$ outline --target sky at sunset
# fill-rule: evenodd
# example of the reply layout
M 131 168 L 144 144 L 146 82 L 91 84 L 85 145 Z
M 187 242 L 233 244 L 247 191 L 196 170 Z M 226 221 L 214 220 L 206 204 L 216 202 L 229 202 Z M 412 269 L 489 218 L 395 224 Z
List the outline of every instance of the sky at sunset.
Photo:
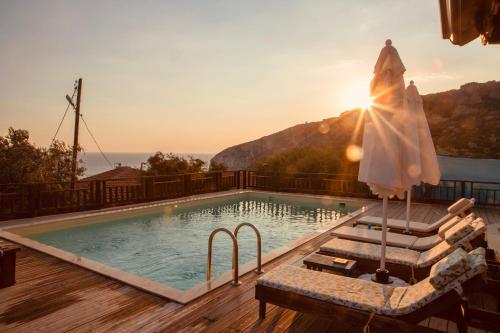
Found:
M 462 83 L 500 79 L 500 46 L 481 46 L 479 39 L 461 48 L 441 39 L 438 0 L 372 1 L 293 0 L 275 1 L 189 1 L 32 1 L 0 0 L 0 135 L 5 135 L 9 126 L 28 129 L 37 145 L 48 146 L 66 107 L 65 94 L 71 94 L 74 80 L 80 77 L 84 79 L 82 113 L 105 151 L 126 152 L 157 151 L 214 153 L 229 146 L 254 139 L 300 123 L 331 117 L 359 103 L 367 94 L 374 63 L 386 38 L 391 38 L 407 69 L 406 82 L 413 78 L 422 94 L 458 88 Z M 64 123 L 60 138 L 71 142 L 73 114 Z M 97 151 L 88 134 L 82 129 L 81 142 L 86 151 Z

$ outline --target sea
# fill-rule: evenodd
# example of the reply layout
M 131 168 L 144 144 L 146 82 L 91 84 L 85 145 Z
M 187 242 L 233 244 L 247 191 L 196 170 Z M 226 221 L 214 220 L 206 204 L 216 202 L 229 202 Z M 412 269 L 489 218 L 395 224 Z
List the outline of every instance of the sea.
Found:
M 492 182 L 500 182 L 500 159 L 486 159 L 460 158 L 444 156 L 438 156 L 438 159 L 442 175 L 441 179 L 454 180 L 466 180 Z M 111 165 L 103 158 L 102 154 L 95 152 L 85 152 L 79 156 L 84 162 L 86 169 L 85 176 L 91 176 L 108 170 L 119 165 L 140 168 L 141 164 L 147 161 L 148 157 L 154 153 L 138 153 L 109 152 L 105 153 Z M 191 156 L 205 161 L 207 166 L 214 154 L 200 153 L 180 153 L 176 155 L 186 157 Z
M 120 165 L 123 166 L 128 166 L 136 168 L 140 168 L 142 163 L 146 163 L 148 158 L 155 153 L 143 152 L 144 153 L 131 152 L 105 152 L 106 160 L 100 152 L 85 152 L 78 155 L 83 162 L 86 169 L 84 177 L 90 176 L 107 171 Z M 208 168 L 210 160 L 215 154 L 193 153 L 174 153 L 177 155 L 187 158 L 190 156 L 203 160 Z

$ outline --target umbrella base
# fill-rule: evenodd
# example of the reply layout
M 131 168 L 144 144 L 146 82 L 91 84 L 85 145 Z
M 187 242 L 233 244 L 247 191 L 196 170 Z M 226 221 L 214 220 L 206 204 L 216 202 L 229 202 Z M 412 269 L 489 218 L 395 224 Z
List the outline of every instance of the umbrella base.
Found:
M 379 269 L 376 270 L 375 274 L 372 275 L 372 281 L 383 284 L 392 284 L 393 282 L 394 281 L 390 278 L 389 271 L 385 269 L 386 270 L 383 270 L 379 268 Z

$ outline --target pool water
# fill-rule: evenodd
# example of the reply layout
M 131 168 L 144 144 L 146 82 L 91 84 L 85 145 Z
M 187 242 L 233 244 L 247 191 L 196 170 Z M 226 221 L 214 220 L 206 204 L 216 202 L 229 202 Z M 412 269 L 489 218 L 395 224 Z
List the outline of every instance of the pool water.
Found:
M 224 227 L 232 231 L 241 222 L 252 222 L 261 232 L 263 254 L 304 236 L 311 232 L 325 227 L 342 216 L 359 208 L 351 204 L 343 205 L 336 201 L 311 203 L 284 200 L 271 197 L 261 198 L 224 199 L 210 204 L 202 204 L 188 208 L 167 205 L 161 212 L 145 215 L 28 235 L 32 239 L 105 264 L 121 270 L 154 280 L 180 290 L 186 290 L 206 280 L 208 237 L 215 228 Z M 214 239 L 212 271 L 214 276 L 231 270 L 232 243 L 228 235 L 219 232 Z M 240 258 L 240 266 L 256 258 L 256 242 L 255 233 L 249 227 L 243 227 L 238 234 Z

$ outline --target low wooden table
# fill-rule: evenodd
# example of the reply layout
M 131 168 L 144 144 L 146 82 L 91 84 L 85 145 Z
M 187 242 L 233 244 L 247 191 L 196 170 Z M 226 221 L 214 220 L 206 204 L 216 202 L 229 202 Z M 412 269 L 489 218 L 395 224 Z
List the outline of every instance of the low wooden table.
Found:
M 312 253 L 303 260 L 303 262 L 306 266 L 306 268 L 321 271 L 324 269 L 332 270 L 344 274 L 342 275 L 351 276 L 353 272 L 356 267 L 357 263 L 355 260 L 349 260 L 345 265 L 333 262 L 335 257 L 323 255 L 316 253 Z
M 15 277 L 16 257 L 16 253 L 21 249 L 18 245 L 6 243 L 0 240 L 0 289 L 10 286 L 15 284 Z

